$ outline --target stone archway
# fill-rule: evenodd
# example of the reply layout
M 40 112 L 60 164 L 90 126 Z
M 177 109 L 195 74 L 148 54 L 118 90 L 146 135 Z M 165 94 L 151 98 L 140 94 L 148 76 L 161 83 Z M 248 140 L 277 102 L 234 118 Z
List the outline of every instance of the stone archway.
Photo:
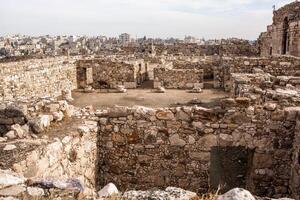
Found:
M 285 55 L 289 52 L 289 33 L 288 31 L 289 27 L 288 18 L 286 17 L 284 18 L 283 27 L 283 31 L 282 46 L 282 54 Z

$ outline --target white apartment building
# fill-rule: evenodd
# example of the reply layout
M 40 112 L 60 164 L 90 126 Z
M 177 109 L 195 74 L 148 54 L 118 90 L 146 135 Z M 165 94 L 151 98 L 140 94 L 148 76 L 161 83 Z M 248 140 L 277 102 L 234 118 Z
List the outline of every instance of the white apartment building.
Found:
M 126 44 L 130 42 L 130 35 L 127 33 L 121 33 L 123 34 L 119 35 L 119 40 L 121 44 Z

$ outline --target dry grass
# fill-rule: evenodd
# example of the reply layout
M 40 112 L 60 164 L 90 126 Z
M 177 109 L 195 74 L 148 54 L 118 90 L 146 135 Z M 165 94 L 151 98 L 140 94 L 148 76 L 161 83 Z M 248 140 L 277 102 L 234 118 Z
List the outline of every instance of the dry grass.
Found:
M 200 199 L 201 200 L 216 200 L 219 194 L 219 192 L 221 187 L 220 184 L 216 192 L 210 192 L 201 196 Z
M 202 198 L 201 196 L 199 200 L 216 200 L 218 196 L 218 193 L 209 193 L 208 194 L 202 195 Z

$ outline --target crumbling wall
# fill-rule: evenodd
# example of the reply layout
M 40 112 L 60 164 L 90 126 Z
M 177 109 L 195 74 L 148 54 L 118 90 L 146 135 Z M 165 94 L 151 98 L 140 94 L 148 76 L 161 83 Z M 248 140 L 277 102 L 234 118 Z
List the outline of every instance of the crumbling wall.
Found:
M 196 62 L 184 61 L 174 61 L 173 64 L 173 68 L 176 69 L 190 69 L 203 70 L 203 75 L 204 79 L 212 79 L 213 77 L 213 70 L 214 66 L 215 66 L 220 64 L 215 60 L 214 61 L 212 57 L 211 59 L 207 59 L 200 61 Z
M 154 88 L 159 87 L 157 86 L 162 86 L 169 89 L 187 89 L 195 87 L 199 87 L 203 88 L 203 70 L 189 69 L 171 69 L 159 68 L 155 68 L 154 71 Z
M 84 192 L 87 194 L 93 194 L 96 185 L 95 183 L 96 159 L 97 149 L 96 145 L 97 141 L 96 132 L 92 132 L 88 134 L 84 134 L 82 137 L 76 136 L 65 136 L 64 138 L 55 140 L 47 143 L 36 143 L 42 146 L 32 151 L 27 155 L 26 159 L 13 165 L 13 170 L 19 174 L 23 175 L 26 178 L 34 180 L 46 180 L 49 178 L 55 179 L 70 178 L 79 179 L 84 188 Z M 96 129 L 97 127 L 97 121 L 96 123 Z
M 296 194 L 299 194 L 300 194 L 300 153 L 299 155 L 300 149 L 300 114 L 299 109 L 298 108 L 297 119 L 295 130 L 295 137 L 293 149 L 293 157 L 291 177 L 290 183 L 292 192 L 294 195 L 292 196 L 298 200 L 299 199 L 299 195 Z
M 230 91 L 230 79 L 231 73 L 254 73 L 258 69 L 273 76 L 300 76 L 300 59 L 296 57 L 288 56 L 279 56 L 281 57 L 263 58 L 248 58 L 244 57 L 228 58 L 223 58 L 220 65 L 214 68 L 214 82 L 215 88 L 225 88 L 226 91 Z
M 0 63 L 0 100 L 14 100 L 19 99 L 25 96 L 28 97 L 42 97 L 47 96 L 56 97 L 61 95 L 61 91 L 66 90 L 71 90 L 77 88 L 76 77 L 76 68 L 72 59 L 58 58 L 49 58 L 45 59 L 33 59 L 17 62 L 12 62 Z
M 162 188 L 168 185 L 184 188 L 200 193 L 208 191 L 210 187 L 210 179 L 211 149 L 218 147 L 241 147 L 253 151 L 252 157 L 248 159 L 249 166 L 246 173 L 238 176 L 248 189 L 257 195 L 268 196 L 287 196 L 291 194 L 289 182 L 291 178 L 291 170 L 295 124 L 294 110 L 277 107 L 271 103 L 267 103 L 263 106 L 251 106 L 249 98 L 239 98 L 235 100 L 229 99 L 222 101 L 222 108 L 207 109 L 200 107 L 183 107 L 160 109 L 150 109 L 141 107 L 131 108 L 116 108 L 99 115 L 100 130 L 98 134 L 99 140 L 98 146 L 99 152 L 98 156 L 100 163 L 98 167 L 99 178 L 97 183 L 102 186 L 112 181 L 122 190 L 133 189 L 144 189 L 156 187 Z
M 119 85 L 123 85 L 127 88 L 137 88 L 137 79 L 139 70 L 139 66 L 137 65 L 121 62 L 113 61 L 105 59 L 106 60 L 100 59 L 93 59 L 91 60 L 79 60 L 77 63 L 78 72 L 83 71 L 81 68 L 92 68 L 93 78 L 93 82 L 91 85 L 96 89 L 108 87 L 110 88 L 114 88 Z M 84 73 L 79 73 L 79 77 L 86 75 Z
M 193 55 L 198 56 L 211 56 L 216 55 L 239 56 L 247 56 L 251 57 L 254 56 L 258 56 L 259 54 L 258 48 L 256 44 L 253 44 L 246 40 L 234 39 L 230 39 L 226 40 L 216 41 L 215 42 L 214 44 L 208 44 L 202 45 L 190 43 L 191 44 L 183 43 L 178 43 L 178 42 L 171 45 L 157 44 L 155 46 L 157 55 L 161 55 L 167 52 L 167 54 L 178 55 L 184 55 L 189 56 Z
M 300 19 L 300 3 L 297 1 L 290 3 L 279 9 L 274 11 L 273 21 L 272 25 L 268 26 L 267 31 L 262 33 L 259 38 L 260 50 L 261 56 L 280 55 L 287 55 L 300 56 L 300 31 L 299 27 Z

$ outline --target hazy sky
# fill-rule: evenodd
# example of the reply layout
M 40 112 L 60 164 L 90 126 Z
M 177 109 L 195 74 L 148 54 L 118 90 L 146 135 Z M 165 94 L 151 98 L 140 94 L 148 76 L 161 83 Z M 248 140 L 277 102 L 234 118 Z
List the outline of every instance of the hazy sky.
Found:
M 208 38 L 219 38 L 236 37 L 248 39 L 256 39 L 261 31 L 266 31 L 266 26 L 272 22 L 272 6 L 276 4 L 276 9 L 285 4 L 294 0 L 0 0 L 0 35 L 15 34 L 38 35 L 43 35 L 47 34 L 54 35 L 68 34 L 116 36 L 123 32 L 128 32 L 134 37 L 141 37 L 145 35 L 149 37 L 177 37 L 182 38 L 186 35 Z

